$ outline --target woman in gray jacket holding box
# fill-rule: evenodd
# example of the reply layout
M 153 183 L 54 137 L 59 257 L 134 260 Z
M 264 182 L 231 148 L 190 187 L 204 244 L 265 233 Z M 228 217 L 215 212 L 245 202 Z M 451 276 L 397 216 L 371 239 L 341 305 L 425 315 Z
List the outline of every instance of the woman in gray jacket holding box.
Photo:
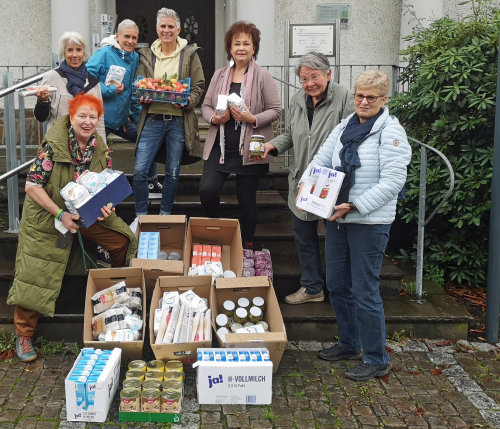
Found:
M 310 302 L 319 302 L 324 300 L 324 292 L 323 267 L 317 230 L 319 217 L 315 215 L 298 210 L 295 204 L 299 179 L 309 163 L 335 126 L 354 110 L 352 97 L 346 88 L 331 81 L 332 73 L 328 59 L 325 55 L 317 52 L 310 52 L 300 58 L 295 69 L 303 87 L 292 99 L 290 105 L 290 124 L 285 133 L 266 143 L 263 159 L 271 151 L 276 149 L 280 155 L 293 147 L 293 163 L 290 167 L 288 179 L 289 184 L 288 203 L 293 219 L 293 228 L 301 271 L 300 287 L 296 292 L 285 297 L 285 302 L 292 304 L 300 304 Z

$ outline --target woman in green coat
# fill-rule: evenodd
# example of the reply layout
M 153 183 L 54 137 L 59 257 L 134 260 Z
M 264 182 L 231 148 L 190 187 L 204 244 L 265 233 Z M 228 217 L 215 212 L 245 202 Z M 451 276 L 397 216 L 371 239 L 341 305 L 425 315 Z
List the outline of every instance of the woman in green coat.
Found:
M 112 267 L 125 266 L 137 250 L 137 242 L 129 227 L 108 207 L 101 208 L 102 217 L 88 228 L 80 228 L 77 222 L 80 216 L 64 211 L 65 203 L 59 192 L 69 182 L 74 181 L 86 170 L 100 172 L 112 165 L 108 147 L 96 132 L 98 121 L 103 112 L 102 100 L 88 94 L 79 94 L 69 101 L 69 115 L 57 120 L 46 135 L 28 174 L 25 189 L 26 195 L 20 227 L 14 280 L 6 303 L 15 305 L 14 320 L 16 328 L 16 351 L 20 361 L 27 362 L 35 360 L 37 355 L 31 341 L 40 313 L 53 316 L 55 304 L 70 257 L 71 249 L 78 246 L 78 240 L 72 240 L 79 230 L 83 238 L 100 245 L 110 253 Z M 61 221 L 65 228 L 72 233 L 68 245 L 64 247 L 58 243 L 60 234 L 55 225 L 56 219 Z

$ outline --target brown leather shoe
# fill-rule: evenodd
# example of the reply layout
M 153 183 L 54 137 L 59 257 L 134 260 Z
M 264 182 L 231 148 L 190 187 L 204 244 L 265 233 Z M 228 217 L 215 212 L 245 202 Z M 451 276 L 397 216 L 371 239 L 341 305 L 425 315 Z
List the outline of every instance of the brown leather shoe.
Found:
M 316 294 L 308 294 L 305 287 L 299 287 L 298 291 L 285 297 L 285 302 L 289 304 L 300 304 L 310 302 L 324 302 L 324 295 L 323 290 Z

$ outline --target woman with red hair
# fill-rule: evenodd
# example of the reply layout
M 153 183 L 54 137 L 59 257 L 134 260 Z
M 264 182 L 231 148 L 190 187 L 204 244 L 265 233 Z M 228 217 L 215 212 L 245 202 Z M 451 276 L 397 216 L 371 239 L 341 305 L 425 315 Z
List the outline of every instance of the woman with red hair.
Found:
M 101 207 L 102 217 L 88 228 L 80 227 L 77 222 L 80 216 L 64 211 L 65 204 L 59 190 L 87 170 L 98 172 L 111 167 L 110 150 L 96 131 L 99 120 L 103 113 L 103 105 L 101 100 L 89 94 L 78 94 L 68 102 L 69 114 L 57 120 L 47 132 L 27 176 L 25 188 L 26 193 L 20 227 L 14 280 L 6 303 L 15 306 L 14 321 L 16 328 L 16 350 L 18 358 L 24 362 L 31 362 L 38 357 L 31 340 L 40 314 L 53 316 L 55 305 L 67 267 L 83 264 L 79 240 L 72 238 L 79 231 L 84 240 L 91 242 L 85 244 L 86 251 L 91 253 L 91 243 L 98 244 L 110 253 L 112 267 L 127 266 L 130 258 L 134 256 L 137 246 L 136 240 L 129 227 L 114 213 L 115 208 Z M 72 234 L 64 236 L 69 241 L 62 243 L 61 234 L 56 227 L 56 219 Z

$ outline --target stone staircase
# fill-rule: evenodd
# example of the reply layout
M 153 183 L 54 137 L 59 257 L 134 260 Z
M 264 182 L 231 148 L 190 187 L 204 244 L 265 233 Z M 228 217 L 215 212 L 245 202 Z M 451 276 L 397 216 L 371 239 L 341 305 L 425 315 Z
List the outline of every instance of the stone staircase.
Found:
M 279 158 L 270 168 L 270 173 L 260 181 L 258 195 L 258 222 L 256 234 L 256 249 L 267 248 L 271 251 L 274 274 L 274 285 L 290 340 L 315 339 L 325 341 L 332 339 L 337 334 L 335 319 L 329 301 L 294 306 L 283 303 L 283 298 L 300 286 L 300 272 L 291 225 L 291 216 L 287 204 L 287 174 L 283 158 Z M 412 280 L 412 273 L 405 272 L 387 256 L 381 274 L 381 289 L 385 305 L 388 336 L 402 330 L 417 337 L 440 338 L 467 338 L 468 323 L 472 320 L 466 309 L 454 301 L 447 299 L 441 290 L 428 285 L 423 288 L 427 291 L 427 304 L 412 303 L 406 296 L 400 296 L 400 286 L 403 279 Z M 56 307 L 55 318 L 42 317 L 37 332 L 46 338 L 53 339 L 81 340 L 86 279 L 82 277 L 66 277 Z M 5 304 L 9 286 L 13 275 L 17 236 L 0 232 L 0 328 L 13 329 L 12 321 L 13 309 Z M 203 166 L 202 162 L 182 167 L 178 193 L 172 214 L 185 214 L 189 217 L 204 215 L 198 195 L 198 185 Z M 125 172 L 131 183 L 134 160 L 134 144 L 112 138 L 113 164 L 114 168 Z M 222 189 L 221 205 L 225 218 L 237 217 L 238 213 L 234 178 L 230 177 Z M 132 196 L 117 207 L 117 212 L 128 224 L 134 219 L 134 206 Z M 1 183 L 0 188 L 0 219 L 6 219 L 7 208 L 6 183 Z M 392 229 L 390 242 L 399 242 L 404 233 L 397 228 Z M 150 200 L 150 214 L 159 213 L 159 200 Z M 21 194 L 24 187 L 24 177 L 20 177 L 19 187 Z M 200 124 L 202 135 L 206 129 L 206 125 L 201 119 Z M 324 226 L 320 224 L 320 235 L 324 241 Z M 164 170 L 159 166 L 160 178 Z

